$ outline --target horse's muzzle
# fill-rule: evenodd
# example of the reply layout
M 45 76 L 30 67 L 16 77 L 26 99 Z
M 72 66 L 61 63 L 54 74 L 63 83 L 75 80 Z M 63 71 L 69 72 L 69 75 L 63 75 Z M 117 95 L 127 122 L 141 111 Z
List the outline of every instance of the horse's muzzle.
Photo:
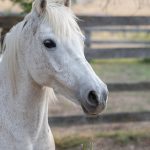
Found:
M 103 89 L 102 91 L 98 92 L 94 90 L 89 91 L 86 97 L 86 101 L 85 99 L 84 101 L 81 105 L 83 110 L 87 115 L 96 116 L 102 112 L 105 108 L 107 103 L 108 93 L 108 92 L 107 88 Z

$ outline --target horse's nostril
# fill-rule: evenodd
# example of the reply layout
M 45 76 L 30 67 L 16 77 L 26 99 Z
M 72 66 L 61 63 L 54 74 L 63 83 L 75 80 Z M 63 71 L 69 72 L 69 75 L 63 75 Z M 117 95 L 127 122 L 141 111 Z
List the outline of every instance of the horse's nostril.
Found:
M 99 105 L 99 100 L 98 96 L 95 91 L 90 91 L 88 95 L 88 100 L 89 104 L 95 107 Z

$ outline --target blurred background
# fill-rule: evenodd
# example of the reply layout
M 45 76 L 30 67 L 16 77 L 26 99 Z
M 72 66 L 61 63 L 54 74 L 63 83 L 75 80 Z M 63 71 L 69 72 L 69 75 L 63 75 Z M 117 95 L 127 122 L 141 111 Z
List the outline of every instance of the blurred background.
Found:
M 85 53 L 88 60 L 97 74 L 98 74 L 101 79 L 107 83 L 110 92 L 107 109 L 97 118 L 89 118 L 84 115 L 80 107 L 73 104 L 69 101 L 62 97 L 61 96 L 57 102 L 49 104 L 49 121 L 56 141 L 56 145 L 58 150 L 115 150 L 150 150 L 150 0 L 72 0 L 72 9 L 77 14 L 80 19 L 79 24 L 86 37 L 85 46 Z M 24 14 L 30 11 L 31 7 L 31 0 L 0 0 L 0 34 L 2 38 L 14 24 L 23 19 Z

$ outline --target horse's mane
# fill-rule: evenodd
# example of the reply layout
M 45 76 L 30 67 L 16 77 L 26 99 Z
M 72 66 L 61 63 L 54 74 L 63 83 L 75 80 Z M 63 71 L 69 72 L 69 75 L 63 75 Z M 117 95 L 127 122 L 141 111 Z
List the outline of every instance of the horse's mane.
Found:
M 21 36 L 20 36 L 22 28 L 21 27 L 22 22 L 19 23 L 15 26 L 6 34 L 2 47 L 2 62 L 3 60 L 6 66 L 7 72 L 7 73 L 10 79 L 10 85 L 12 89 L 13 93 L 16 93 L 16 81 L 17 65 L 18 65 L 17 62 L 17 51 L 18 51 L 20 47 L 19 43 L 20 39 Z
M 83 40 L 82 38 L 84 37 L 77 23 L 77 19 L 70 9 L 61 4 L 61 1 L 59 0 L 50 0 L 52 1 L 48 1 L 47 4 L 46 11 L 42 17 L 42 23 L 49 23 L 50 27 L 51 27 L 53 32 L 61 39 L 63 40 L 66 36 L 67 39 L 70 39 L 75 33 L 80 37 L 82 42 Z M 2 50 L 4 54 L 4 56 L 3 60 L 6 61 L 7 65 L 8 73 L 10 77 L 10 84 L 12 87 L 13 92 L 15 92 L 17 91 L 16 87 L 16 83 L 17 63 L 17 51 L 21 48 L 20 43 L 21 36 L 25 22 L 30 18 L 30 20 L 32 20 L 31 18 L 34 17 L 35 10 L 38 6 L 38 2 L 41 0 L 36 0 L 34 4 L 33 3 L 33 8 L 30 14 L 21 22 L 14 26 L 6 36 L 3 43 Z M 47 90 L 46 88 L 46 93 L 51 93 L 51 95 L 54 95 L 51 90 Z M 30 23 L 29 26 L 30 29 L 32 24 L 32 23 Z

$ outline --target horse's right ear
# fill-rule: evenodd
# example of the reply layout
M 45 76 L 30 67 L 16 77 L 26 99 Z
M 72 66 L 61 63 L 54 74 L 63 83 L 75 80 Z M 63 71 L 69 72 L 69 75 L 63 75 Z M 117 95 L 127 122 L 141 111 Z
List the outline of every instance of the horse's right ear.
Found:
M 67 7 L 71 7 L 71 0 L 65 0 L 64 3 L 65 6 Z
M 33 5 L 33 6 L 36 10 L 38 14 L 38 15 L 42 15 L 43 13 L 44 12 L 45 12 L 47 4 L 47 0 L 34 0 Z

